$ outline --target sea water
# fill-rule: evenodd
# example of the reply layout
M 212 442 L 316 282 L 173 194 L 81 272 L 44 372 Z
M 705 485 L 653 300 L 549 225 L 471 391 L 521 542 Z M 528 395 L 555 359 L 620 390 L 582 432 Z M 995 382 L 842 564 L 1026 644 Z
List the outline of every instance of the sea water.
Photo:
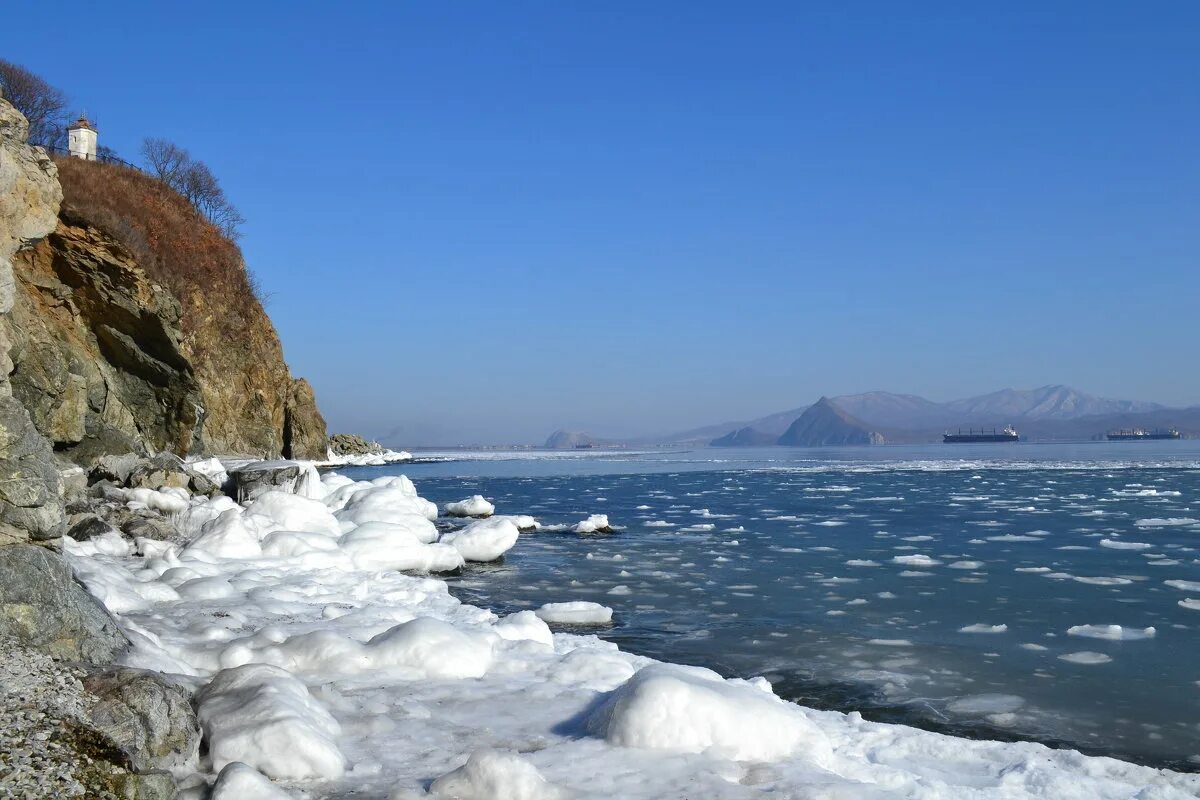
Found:
M 432 456 L 428 462 L 341 470 L 355 479 L 405 472 L 438 504 L 480 493 L 495 503 L 499 513 L 532 513 L 544 527 L 527 535 L 500 563 L 473 567 L 450 582 L 459 597 L 504 613 L 561 601 L 588 600 L 614 608 L 614 625 L 600 635 L 642 655 L 711 667 L 729 676 L 765 675 L 781 695 L 807 704 L 983 738 L 1029 738 L 1177 769 L 1200 769 L 1200 442 L 1003 445 L 813 449 L 691 450 L 675 452 L 455 453 Z M 572 526 L 593 513 L 604 513 L 619 530 L 608 535 L 575 535 Z

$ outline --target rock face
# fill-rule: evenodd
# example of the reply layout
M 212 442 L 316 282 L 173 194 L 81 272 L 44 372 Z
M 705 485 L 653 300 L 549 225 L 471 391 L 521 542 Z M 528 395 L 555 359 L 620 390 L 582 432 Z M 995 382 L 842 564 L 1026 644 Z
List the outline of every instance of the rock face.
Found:
M 9 375 L 13 369 L 9 331 L 0 324 L 0 544 L 57 537 L 63 531 L 63 514 L 60 499 L 61 485 L 49 443 L 38 432 L 20 400 L 14 397 Z M 28 122 L 5 100 L 0 99 L 0 319 L 6 319 L 14 304 L 16 292 L 12 257 L 54 230 L 62 196 L 55 165 L 42 149 L 27 146 Z
M 64 660 L 103 664 L 112 662 L 128 643 L 107 611 L 75 579 L 67 564 L 54 553 L 38 545 L 20 544 L 0 548 L 0 636 L 8 637 L 21 644 Z
M 318 408 L 313 390 L 307 380 L 301 378 L 292 380 L 284 413 L 283 442 L 282 455 L 286 458 L 317 460 L 325 460 L 328 451 L 327 428 L 325 421 Z
M 46 438 L 61 455 L 87 467 L 99 456 L 114 453 L 238 454 L 262 458 L 324 459 L 327 451 L 326 429 L 310 384 L 290 375 L 277 333 L 255 296 L 236 247 L 199 218 L 183 199 L 145 174 L 111 165 L 65 159 L 58 165 L 39 149 L 25 145 L 27 124 L 14 108 L 0 100 L 0 316 L 0 372 L 12 379 L 0 382 L 0 541 L 28 539 L 19 529 L 47 539 L 61 533 L 61 513 L 54 512 L 55 474 Z M 167 268 L 155 243 L 168 242 L 173 262 Z M 210 272 L 219 261 L 225 272 Z
M 105 453 L 161 451 L 187 453 L 197 446 L 203 421 L 201 388 L 192 365 L 183 353 L 179 302 L 147 276 L 121 244 L 103 233 L 65 214 L 49 237 L 17 258 L 17 300 L 8 323 L 16 368 L 12 379 L 14 395 L 28 408 L 39 431 L 67 456 L 85 464 Z
M 867 424 L 847 413 L 825 396 L 798 417 L 778 441 L 779 445 L 804 447 L 872 444 L 884 444 L 884 436 L 870 429 Z

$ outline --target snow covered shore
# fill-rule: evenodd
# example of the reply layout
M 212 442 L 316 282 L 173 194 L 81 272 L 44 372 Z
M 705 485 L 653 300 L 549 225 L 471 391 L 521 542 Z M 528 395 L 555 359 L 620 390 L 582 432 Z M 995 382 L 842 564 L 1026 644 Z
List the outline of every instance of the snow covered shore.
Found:
M 520 612 L 504 618 L 452 598 L 444 582 L 424 573 L 457 569 L 467 560 L 491 561 L 521 542 L 515 517 L 492 517 L 443 534 L 434 523 L 439 511 L 403 476 L 359 482 L 308 468 L 289 491 L 267 491 L 240 505 L 226 498 L 190 497 L 184 490 L 144 491 L 128 500 L 169 511 L 185 536 L 183 546 L 109 533 L 64 548 L 81 578 L 116 616 L 133 643 L 126 664 L 185 676 L 195 689 L 208 756 L 184 769 L 192 775 L 188 798 L 211 796 L 220 800 L 292 797 L 421 798 L 747 798 L 768 795 L 792 798 L 1187 798 L 1200 794 L 1200 778 L 1024 743 L 976 742 L 799 707 L 776 698 L 765 680 L 726 680 L 708 670 L 655 663 L 588 635 L 553 633 L 543 618 L 566 619 L 553 613 Z

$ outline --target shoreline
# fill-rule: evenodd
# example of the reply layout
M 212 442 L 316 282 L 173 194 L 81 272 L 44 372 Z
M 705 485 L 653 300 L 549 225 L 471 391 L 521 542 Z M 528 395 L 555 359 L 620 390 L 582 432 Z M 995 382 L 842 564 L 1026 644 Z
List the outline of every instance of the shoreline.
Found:
M 960 738 L 800 705 L 778 698 L 764 680 L 725 679 L 709 670 L 666 663 L 623 650 L 582 629 L 555 633 L 531 609 L 499 615 L 455 598 L 447 580 L 398 568 L 397 554 L 429 564 L 455 551 L 481 562 L 464 574 L 483 574 L 487 564 L 521 541 L 511 517 L 445 520 L 405 477 L 385 476 L 358 482 L 310 463 L 274 463 L 270 470 L 292 470 L 281 484 L 266 480 L 238 504 L 221 494 L 208 497 L 170 488 L 123 495 L 131 504 L 160 509 L 178 532 L 173 541 L 129 540 L 111 531 L 80 542 L 64 539 L 67 560 L 134 643 L 120 663 L 185 678 L 199 689 L 197 704 L 208 756 L 175 770 L 187 799 L 237 800 L 221 789 L 228 764 L 244 760 L 264 786 L 304 789 L 317 797 L 352 786 L 364 797 L 414 798 L 437 795 L 438 780 L 457 786 L 482 769 L 492 781 L 536 780 L 542 797 L 683 797 L 687 791 L 718 794 L 737 784 L 797 792 L 830 782 L 936 784 L 952 794 L 989 777 L 1003 764 L 1018 765 L 1040 784 L 1089 787 L 1087 797 L 1127 797 L 1125 786 L 1158 784 L 1168 798 L 1200 791 L 1200 776 L 1042 747 L 1037 743 Z M 296 695 L 302 721 L 282 730 L 273 722 L 278 693 Z M 409 740 L 446 741 L 438 755 L 405 751 Z M 403 739 L 380 738 L 373 726 L 408 730 Z M 961 773 L 947 776 L 933 766 L 950 758 Z M 889 767 L 868 755 L 885 741 Z M 766 771 L 745 785 L 751 763 Z M 1082 757 L 1088 777 L 1075 770 Z M 592 775 L 582 786 L 576 773 Z

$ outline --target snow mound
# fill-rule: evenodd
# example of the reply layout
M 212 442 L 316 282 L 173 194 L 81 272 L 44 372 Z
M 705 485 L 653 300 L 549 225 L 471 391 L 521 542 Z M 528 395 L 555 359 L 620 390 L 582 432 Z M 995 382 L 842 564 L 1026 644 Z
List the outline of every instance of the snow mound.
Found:
M 436 529 L 426 518 L 413 515 L 407 515 L 392 522 L 367 522 L 340 537 L 339 546 L 350 558 L 356 567 L 363 570 L 379 570 L 445 572 L 460 568 L 464 562 L 463 555 L 456 549 L 444 544 L 429 544 L 429 539 L 437 535 Z
M 491 517 L 495 511 L 495 506 L 480 495 L 475 495 L 462 501 L 446 503 L 443 507 L 444 512 L 449 516 L 464 517 Z
M 340 522 L 360 525 L 369 522 L 398 522 L 414 514 L 432 520 L 437 518 L 438 510 L 435 504 L 418 496 L 411 482 L 404 475 L 381 485 L 371 484 L 355 484 L 341 487 L 326 499 L 327 505 L 343 505 L 334 512 Z
M 585 625 L 602 625 L 611 623 L 613 609 L 593 602 L 585 601 L 570 601 L 572 602 L 550 603 L 544 604 L 534 613 L 542 620 L 549 623 Z
M 429 788 L 430 796 L 462 800 L 566 800 L 572 795 L 565 790 L 546 781 L 534 766 L 515 753 L 490 749 L 480 749 L 472 753 L 464 765 L 436 779 Z
M 483 676 L 491 666 L 493 654 L 491 644 L 480 635 L 462 631 L 451 624 L 431 617 L 420 617 L 396 626 L 372 638 L 366 645 L 375 667 L 404 667 L 424 678 L 477 678 Z
M 338 521 L 323 502 L 298 495 L 279 491 L 269 491 L 256 498 L 246 509 L 246 515 L 265 517 L 273 524 L 275 529 L 309 532 L 335 536 L 339 535 L 341 531 Z
M 263 553 L 257 532 L 247 526 L 240 509 L 236 507 L 225 511 L 202 525 L 199 535 L 187 546 L 186 551 L 192 553 L 202 552 L 219 558 L 238 559 L 249 559 L 261 557 Z
M 533 611 L 525 610 L 510 615 L 497 622 L 493 629 L 504 639 L 517 641 L 522 640 L 533 641 L 553 647 L 553 635 L 546 622 L 536 615 Z
M 573 531 L 580 534 L 601 533 L 611 532 L 612 528 L 607 515 L 601 514 L 593 514 L 586 519 L 578 523 L 574 526 Z
M 306 686 L 286 670 L 265 664 L 257 663 L 220 671 L 198 695 L 198 716 L 215 771 L 239 760 L 274 779 L 340 778 L 347 763 L 334 741 L 340 733 L 339 723 L 310 695 Z
M 724 679 L 708 669 L 656 663 L 642 669 L 620 687 L 586 720 L 587 731 L 615 746 L 709 754 L 740 761 L 775 761 L 787 757 L 801 758 L 823 766 L 832 760 L 832 748 L 826 735 L 799 708 L 776 697 L 764 679 L 751 682 Z
M 482 520 L 472 523 L 462 530 L 444 534 L 440 542 L 457 550 L 465 560 L 479 562 L 495 561 L 515 545 L 519 538 L 519 528 L 509 517 Z
M 209 800 L 291 800 L 291 795 L 276 786 L 260 772 L 242 762 L 231 762 L 221 770 L 209 796 Z

